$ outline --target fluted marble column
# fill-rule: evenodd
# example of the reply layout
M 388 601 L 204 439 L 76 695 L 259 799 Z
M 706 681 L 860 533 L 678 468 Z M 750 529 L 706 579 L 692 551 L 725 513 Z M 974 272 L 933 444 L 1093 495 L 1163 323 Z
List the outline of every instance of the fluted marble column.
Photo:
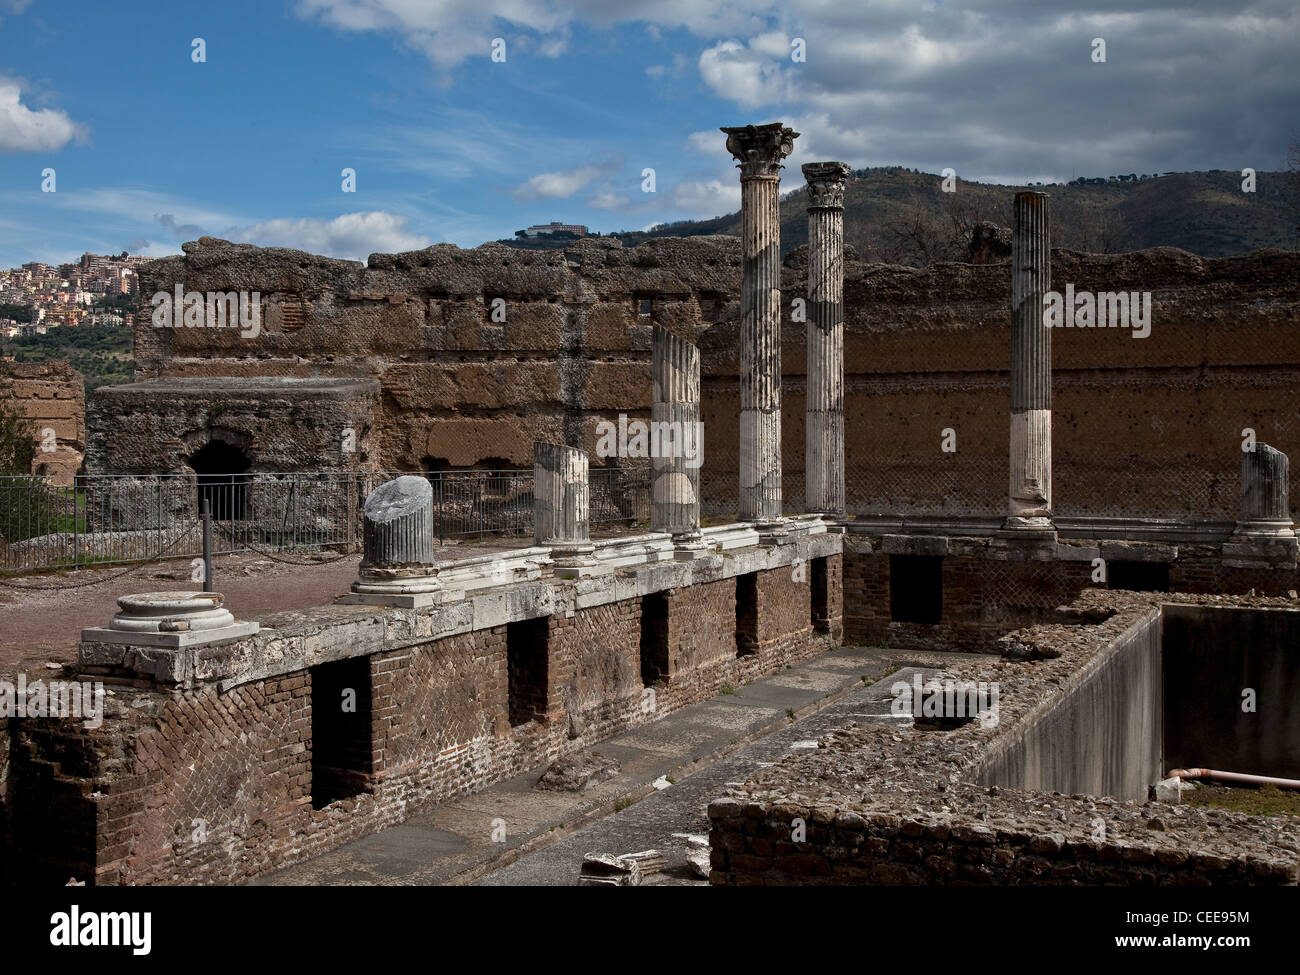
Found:
M 700 465 L 702 461 L 702 430 L 700 422 L 700 357 L 697 347 L 660 326 L 654 326 L 652 338 L 652 378 L 653 382 L 652 429 L 659 448 L 652 453 L 652 478 L 651 531 L 672 533 L 676 557 L 682 561 L 706 552 L 700 528 Z
M 363 508 L 363 558 L 351 592 L 361 595 L 403 595 L 436 593 L 440 588 L 435 565 L 435 532 L 431 486 L 426 478 L 406 475 L 384 483 L 369 494 Z
M 843 226 L 845 182 L 850 169 L 846 163 L 836 161 L 805 164 L 801 169 L 807 181 L 809 234 L 807 295 L 809 308 L 807 328 L 805 480 L 806 511 L 839 518 L 845 515 L 844 375 L 843 366 L 844 323 L 843 292 L 844 267 Z
M 1011 391 L 1009 509 L 1004 529 L 1048 533 L 1054 532 L 1051 514 L 1051 330 L 1045 326 L 1043 297 L 1051 288 L 1049 203 L 1047 193 L 1019 190 L 1015 195 L 1011 274 Z
M 593 563 L 592 554 L 594 550 L 589 538 L 589 510 L 588 457 L 584 451 L 564 445 L 541 442 L 534 442 L 534 481 L 535 537 L 536 544 L 550 547 L 557 577 L 569 578 L 586 574 L 584 570 Z
M 727 149 L 738 161 L 741 172 L 742 208 L 742 274 L 740 348 L 740 433 L 739 518 L 756 523 L 762 537 L 782 535 L 780 373 L 780 273 L 779 173 L 799 134 L 777 122 L 760 126 L 724 127 Z
M 1256 442 L 1254 450 L 1242 452 L 1239 520 L 1236 530 L 1238 534 L 1290 536 L 1294 534 L 1289 503 L 1289 461 L 1286 454 L 1266 444 Z

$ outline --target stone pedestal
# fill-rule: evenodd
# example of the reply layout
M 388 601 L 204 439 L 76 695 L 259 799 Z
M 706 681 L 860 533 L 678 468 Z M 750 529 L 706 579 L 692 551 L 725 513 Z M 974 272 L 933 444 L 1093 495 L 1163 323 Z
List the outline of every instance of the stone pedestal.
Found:
M 589 504 L 588 459 L 584 451 L 564 445 L 534 442 L 534 492 L 536 545 L 550 548 L 557 578 L 584 577 L 599 572 L 589 534 Z
M 845 182 L 850 169 L 844 162 L 817 162 L 801 167 L 808 186 L 809 253 L 807 292 L 808 296 L 805 473 L 807 511 L 841 521 L 845 514 L 845 465 L 843 339 L 844 323 L 843 292 L 843 219 Z
M 1020 191 L 1015 194 L 1011 274 L 1011 379 L 1009 508 L 1002 532 L 1031 535 L 1043 539 L 1056 539 L 1051 514 L 1051 332 L 1043 322 L 1044 296 L 1051 288 L 1049 207 L 1047 193 Z
M 403 476 L 383 484 L 368 496 L 363 508 L 363 559 L 359 567 L 359 578 L 350 586 L 353 597 L 344 601 L 404 606 L 408 608 L 437 602 L 441 587 L 434 564 L 436 532 L 434 522 L 431 485 L 424 477 Z
M 165 591 L 122 596 L 116 600 L 120 609 L 107 626 L 82 630 L 82 643 L 107 644 L 175 649 L 231 641 L 255 634 L 259 631 L 259 623 L 239 622 L 223 606 L 223 594 L 209 592 Z
M 653 332 L 652 359 L 653 398 L 651 415 L 653 428 L 659 432 L 655 439 L 659 448 L 652 459 L 651 531 L 671 533 L 676 559 L 687 560 L 709 553 L 700 531 L 700 466 L 703 460 L 702 425 L 700 421 L 700 362 L 698 348 L 657 325 Z
M 779 123 L 724 128 L 727 149 L 738 161 L 741 172 L 742 210 L 742 270 L 740 348 L 740 424 L 739 519 L 755 523 L 764 542 L 780 541 L 784 535 L 781 484 L 780 289 L 781 264 L 779 210 L 779 175 L 782 160 L 791 153 L 797 133 Z

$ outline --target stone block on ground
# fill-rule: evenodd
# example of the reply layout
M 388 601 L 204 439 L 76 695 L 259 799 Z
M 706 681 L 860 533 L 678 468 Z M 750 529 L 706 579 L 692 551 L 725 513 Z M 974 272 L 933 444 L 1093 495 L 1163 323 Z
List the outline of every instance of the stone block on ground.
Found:
M 585 750 L 560 758 L 550 765 L 535 786 L 541 790 L 579 792 L 616 776 L 621 768 L 616 760 L 592 751 Z

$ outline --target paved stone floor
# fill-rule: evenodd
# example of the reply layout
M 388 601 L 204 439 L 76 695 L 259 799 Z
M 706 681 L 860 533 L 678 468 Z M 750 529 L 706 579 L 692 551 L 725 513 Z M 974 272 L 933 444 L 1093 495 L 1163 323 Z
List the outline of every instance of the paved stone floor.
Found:
M 622 771 L 614 778 L 579 793 L 544 792 L 533 788 L 543 770 L 530 771 L 464 798 L 428 809 L 406 822 L 253 882 L 259 885 L 467 884 L 574 885 L 585 852 L 625 854 L 655 848 L 667 857 L 666 870 L 646 877 L 645 884 L 704 884 L 688 867 L 689 835 L 707 835 L 706 805 L 729 781 L 738 781 L 796 748 L 815 747 L 816 739 L 848 720 L 887 713 L 887 685 L 865 686 L 902 666 L 938 666 L 955 656 L 874 648 L 838 648 L 772 676 L 677 711 L 653 723 L 618 735 L 593 748 L 618 760 Z

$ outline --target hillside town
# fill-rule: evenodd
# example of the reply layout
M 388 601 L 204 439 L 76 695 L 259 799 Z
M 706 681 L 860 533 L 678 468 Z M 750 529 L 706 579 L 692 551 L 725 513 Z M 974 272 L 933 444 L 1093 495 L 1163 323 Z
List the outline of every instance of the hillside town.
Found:
M 22 338 L 44 333 L 52 326 L 85 326 L 132 327 L 135 318 L 131 310 L 138 285 L 137 268 L 152 258 L 124 253 L 117 255 L 83 254 L 77 262 L 53 266 L 38 262 L 28 262 L 17 268 L 0 270 L 0 338 Z

